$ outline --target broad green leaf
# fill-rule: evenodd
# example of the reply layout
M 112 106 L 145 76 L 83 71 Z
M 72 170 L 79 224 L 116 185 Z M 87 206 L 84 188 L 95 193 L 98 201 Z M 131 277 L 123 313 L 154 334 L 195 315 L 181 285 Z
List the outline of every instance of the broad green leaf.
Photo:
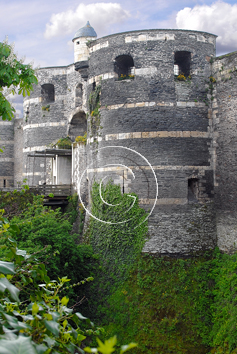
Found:
M 52 311 L 54 312 L 49 312 L 49 314 L 51 314 L 54 321 L 56 321 L 60 318 L 60 314 L 56 311 Z
M 11 224 L 11 228 L 16 232 L 19 233 L 20 231 L 19 227 L 17 225 L 13 224 Z
M 85 339 L 86 339 L 86 336 L 83 335 L 79 333 L 80 334 L 78 334 L 76 339 L 78 340 L 76 341 L 80 341 L 80 342 Z
M 98 352 L 97 348 L 95 348 L 85 347 L 84 350 L 85 352 L 92 353 L 98 353 Z
M 16 254 L 16 255 L 20 255 L 24 257 L 27 255 L 27 252 L 24 250 L 17 249 Z
M 97 341 L 99 345 L 98 350 L 103 354 L 110 354 L 114 352 L 115 350 L 114 346 L 116 345 L 117 341 L 117 337 L 116 336 L 112 337 L 107 340 L 106 339 L 104 344 L 98 337 L 97 340 Z
M 19 302 L 18 293 L 19 295 L 19 289 L 17 288 L 9 282 L 7 278 L 0 278 L 0 292 L 4 292 L 7 289 L 10 293 L 11 296 L 15 301 Z
M 68 321 L 66 319 L 63 321 L 63 326 L 65 330 L 66 325 L 67 327 Z
M 39 310 L 39 305 L 38 307 L 37 303 L 34 303 L 32 306 L 32 314 L 33 316 L 37 314 Z
M 44 320 L 45 327 L 52 333 L 57 337 L 58 337 L 59 333 L 59 323 L 58 323 L 54 321 L 50 321 Z
M 16 340 L 0 340 L 0 353 L 3 354 L 37 354 L 37 353 L 33 345 L 32 344 L 31 339 L 28 337 L 19 336 Z
M 76 312 L 78 313 L 75 313 L 79 319 L 84 320 L 88 318 L 86 317 L 85 317 L 80 313 Z
M 43 341 L 47 343 L 48 347 L 53 347 L 56 342 L 55 340 L 47 336 L 45 336 L 43 340 Z
M 8 262 L 0 261 L 0 273 L 7 274 L 15 274 L 14 267 L 14 263 L 10 262 Z
M 16 317 L 11 316 L 4 314 L 6 315 L 4 315 L 7 320 L 8 324 L 13 328 L 18 330 L 31 329 L 33 328 L 29 325 L 23 322 L 18 321 Z
M 36 348 L 37 354 L 44 354 L 48 348 L 48 347 L 43 344 L 39 344 L 39 345 L 34 344 L 35 348 Z
M 137 343 L 128 343 L 130 344 L 121 346 L 121 349 L 120 354 L 122 354 L 127 351 L 137 346 Z
M 69 297 L 68 299 L 65 295 L 61 300 L 62 305 L 64 306 L 65 305 L 66 306 L 69 300 Z

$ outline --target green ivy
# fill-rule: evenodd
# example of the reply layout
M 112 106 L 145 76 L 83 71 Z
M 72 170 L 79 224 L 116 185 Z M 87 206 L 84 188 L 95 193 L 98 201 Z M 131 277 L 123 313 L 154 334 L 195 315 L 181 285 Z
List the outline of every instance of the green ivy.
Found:
M 90 126 L 91 134 L 96 136 L 98 135 L 98 131 L 100 127 L 100 106 L 101 108 L 100 102 L 101 84 L 95 87 L 95 90 L 90 93 L 88 103 L 89 103 L 90 119 Z
M 97 272 L 96 279 L 91 289 L 90 307 L 93 312 L 93 316 L 98 320 L 103 321 L 110 296 L 127 277 L 134 263 L 141 253 L 148 230 L 147 226 L 146 213 L 143 209 L 139 207 L 137 196 L 133 193 L 127 194 L 121 194 L 120 187 L 111 183 L 111 182 L 106 185 L 102 185 L 102 197 L 108 203 L 116 206 L 106 205 L 101 199 L 99 193 L 99 184 L 95 182 L 93 186 L 91 195 L 92 205 L 92 214 L 101 220 L 112 223 L 104 223 L 93 218 L 91 218 L 87 235 L 89 241 L 93 248 L 93 251 L 99 255 L 100 261 Z M 119 223 L 126 219 L 131 219 L 124 223 Z M 134 200 L 136 198 L 133 207 L 129 210 Z
M 150 255 L 142 255 L 137 261 L 125 282 L 119 286 L 115 292 L 110 296 L 106 313 L 107 324 L 106 329 L 109 335 L 117 332 L 119 341 L 133 338 L 139 345 L 135 352 L 141 354 L 151 354 L 155 353 L 164 354 L 170 353 L 175 354 L 199 354 L 208 353 L 210 349 L 209 342 L 209 335 L 212 324 L 211 306 L 213 302 L 213 292 L 214 282 L 212 270 L 212 253 L 185 259 L 178 259 L 166 257 L 157 257 Z
M 141 253 L 147 233 L 147 223 L 142 224 L 139 228 L 134 228 L 145 216 L 144 211 L 137 205 L 129 211 L 129 217 L 134 216 L 133 220 L 123 224 L 106 224 L 91 218 L 87 236 L 95 252 L 100 255 L 98 268 L 95 280 L 91 286 L 90 306 L 91 314 L 98 324 L 105 327 L 107 335 L 112 336 L 117 334 L 119 343 L 135 340 L 139 346 L 133 350 L 138 354 L 194 354 L 237 354 L 237 312 L 236 308 L 237 290 L 237 254 L 231 256 L 221 253 L 218 249 L 204 253 L 200 252 L 189 257 L 173 258 Z M 99 195 L 99 183 L 94 183 L 91 194 L 92 206 L 92 214 L 105 221 L 115 223 L 121 221 L 129 205 L 130 200 L 127 194 L 122 195 L 119 187 L 112 184 L 102 185 L 102 197 L 108 204 L 119 204 L 113 207 L 104 204 Z

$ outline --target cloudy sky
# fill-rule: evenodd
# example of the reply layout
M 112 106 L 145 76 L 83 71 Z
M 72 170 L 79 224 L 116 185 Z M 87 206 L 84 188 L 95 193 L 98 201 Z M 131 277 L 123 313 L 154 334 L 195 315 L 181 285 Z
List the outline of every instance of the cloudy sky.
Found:
M 193 0 L 146 0 L 121 0 L 117 2 L 104 1 L 100 2 L 86 0 L 82 2 L 73 0 L 0 0 L 0 42 L 7 36 L 10 43 L 15 42 L 15 49 L 19 57 L 25 57 L 25 63 L 34 61 L 34 66 L 42 66 L 40 67 L 67 65 L 73 63 L 73 52 L 72 39 L 75 32 L 86 24 L 88 20 L 97 33 L 98 37 L 119 32 L 142 29 L 171 28 L 189 29 L 205 31 L 218 35 L 217 42 L 217 55 L 237 50 L 237 2 L 232 0 L 225 1 Z

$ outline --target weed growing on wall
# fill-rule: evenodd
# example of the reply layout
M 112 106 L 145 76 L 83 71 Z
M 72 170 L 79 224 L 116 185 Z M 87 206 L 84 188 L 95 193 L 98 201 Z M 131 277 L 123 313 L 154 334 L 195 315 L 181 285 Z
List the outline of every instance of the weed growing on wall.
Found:
M 100 106 L 101 108 L 100 102 L 101 84 L 100 84 L 96 86 L 94 90 L 90 93 L 88 103 L 89 103 L 90 119 L 90 127 L 91 135 L 97 136 L 100 126 Z
M 86 133 L 82 136 L 78 136 L 75 138 L 75 142 L 78 143 L 83 143 L 85 146 L 87 142 L 87 133 L 85 132 Z
M 50 146 L 54 147 L 58 147 L 60 149 L 69 149 L 73 148 L 70 146 L 72 146 L 72 142 L 69 136 L 68 136 L 64 138 L 61 138 L 55 143 Z

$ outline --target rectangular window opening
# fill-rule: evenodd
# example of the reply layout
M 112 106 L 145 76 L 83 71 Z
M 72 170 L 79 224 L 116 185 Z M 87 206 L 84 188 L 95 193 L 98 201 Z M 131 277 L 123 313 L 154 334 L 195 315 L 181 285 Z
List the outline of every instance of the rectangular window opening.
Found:
M 191 58 L 191 52 L 185 51 L 176 51 L 174 57 L 174 75 L 183 75 L 187 78 L 190 74 Z
M 196 203 L 198 202 L 199 192 L 199 180 L 196 178 L 191 178 L 189 179 L 188 180 L 188 202 L 191 203 Z

